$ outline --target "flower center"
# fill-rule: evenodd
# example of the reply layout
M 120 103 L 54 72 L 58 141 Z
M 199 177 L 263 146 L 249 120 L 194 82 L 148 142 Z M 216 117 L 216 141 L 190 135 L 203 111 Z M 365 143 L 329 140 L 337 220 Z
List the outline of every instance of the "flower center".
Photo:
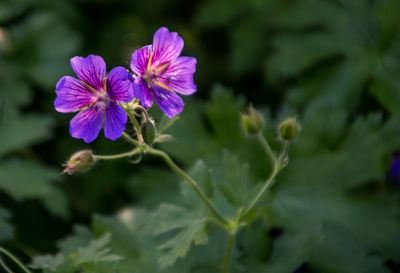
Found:
M 157 80 L 158 78 L 162 78 L 162 76 L 168 68 L 170 64 L 170 62 L 163 63 L 153 67 L 152 61 L 153 55 L 153 53 L 151 53 L 148 60 L 146 68 L 146 72 L 141 76 L 146 82 L 149 89 L 153 84 L 163 85 L 158 81 Z

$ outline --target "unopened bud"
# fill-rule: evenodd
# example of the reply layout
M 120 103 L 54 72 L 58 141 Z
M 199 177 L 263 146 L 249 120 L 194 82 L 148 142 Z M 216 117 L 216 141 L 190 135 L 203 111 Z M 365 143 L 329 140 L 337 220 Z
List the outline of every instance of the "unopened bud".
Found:
M 250 105 L 246 114 L 242 114 L 241 119 L 244 130 L 249 134 L 256 134 L 260 132 L 263 129 L 264 125 L 264 120 L 260 113 L 253 108 L 252 105 Z
M 295 139 L 298 134 L 300 130 L 300 126 L 299 125 L 296 121 L 296 118 L 288 118 L 279 125 L 279 127 L 280 137 L 285 140 L 291 141 L 291 140 Z
M 71 175 L 72 174 L 76 172 L 83 172 L 87 171 L 94 165 L 96 161 L 91 150 L 83 150 L 75 153 L 74 153 L 66 163 L 65 166 L 66 167 L 63 173 L 67 173 Z
M 156 134 L 156 127 L 153 120 L 148 119 L 141 125 L 141 129 L 143 137 L 144 140 L 146 144 L 152 144 L 155 138 Z

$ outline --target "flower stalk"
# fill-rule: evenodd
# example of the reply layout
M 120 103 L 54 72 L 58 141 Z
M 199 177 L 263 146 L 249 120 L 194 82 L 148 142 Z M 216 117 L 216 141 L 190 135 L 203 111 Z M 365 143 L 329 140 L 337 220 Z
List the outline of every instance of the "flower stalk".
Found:
M 282 151 L 278 158 L 274 154 L 268 142 L 264 136 L 260 132 L 257 136 L 257 138 L 263 147 L 266 153 L 271 161 L 272 167 L 272 171 L 264 183 L 263 187 L 260 190 L 251 202 L 249 206 L 245 209 L 243 213 L 240 217 L 240 221 L 246 218 L 246 217 L 258 202 L 264 193 L 268 188 L 272 185 L 275 178 L 281 169 L 286 166 L 287 162 L 287 155 L 289 147 L 289 141 L 284 141 Z
M 223 270 L 224 273 L 228 273 L 229 271 L 229 265 L 232 252 L 234 244 L 235 238 L 235 234 L 231 233 L 229 233 L 228 240 L 228 245 L 226 254 L 224 259 Z
M 163 158 L 169 167 L 184 179 L 195 191 L 202 200 L 207 206 L 214 215 L 219 222 L 225 227 L 228 222 L 217 209 L 194 180 L 180 168 L 176 165 L 174 161 L 170 158 L 168 154 L 163 151 L 151 148 L 148 152 L 150 154 Z
M 7 250 L 1 247 L 0 248 L 0 253 L 4 254 L 4 256 L 6 256 L 16 264 L 19 268 L 26 273 L 33 273 L 25 266 L 24 266 L 22 262 Z M 7 266 L 6 265 L 5 270 L 7 270 Z
M 111 160 L 123 158 L 127 157 L 131 157 L 131 156 L 140 154 L 142 151 L 142 149 L 138 147 L 129 152 L 112 155 L 93 155 L 93 157 L 97 160 Z

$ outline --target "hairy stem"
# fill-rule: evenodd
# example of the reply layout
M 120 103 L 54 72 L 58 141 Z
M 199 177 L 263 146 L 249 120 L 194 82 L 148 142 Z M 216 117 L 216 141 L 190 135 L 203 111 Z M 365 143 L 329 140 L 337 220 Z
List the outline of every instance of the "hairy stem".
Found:
M 281 165 L 282 163 L 282 159 L 286 157 L 288 149 L 288 144 L 287 140 L 284 144 L 283 150 L 280 155 L 278 160 L 270 147 L 270 146 L 264 136 L 260 133 L 257 136 L 257 137 L 261 144 L 264 148 L 271 161 L 272 165 L 272 171 L 271 173 L 264 183 L 263 187 L 260 190 L 251 202 L 249 206 L 246 208 L 240 218 L 240 220 L 244 219 L 249 213 L 257 203 L 267 189 L 271 186 L 274 179 L 283 166 Z
M 228 273 L 230 260 L 234 244 L 235 236 L 235 234 L 231 233 L 229 233 L 228 241 L 228 245 L 226 254 L 224 259 L 223 270 L 224 273 Z
M 125 132 L 126 131 L 122 132 L 122 137 L 129 142 L 136 146 L 140 146 L 140 143 L 136 140 L 134 139 L 130 136 Z
M 277 161 L 277 159 L 275 155 L 270 147 L 269 143 L 267 141 L 264 136 L 260 133 L 256 135 L 259 141 L 262 145 L 264 147 L 265 151 L 269 157 L 272 163 L 272 165 L 275 165 Z
M 130 157 L 134 155 L 139 154 L 142 152 L 141 148 L 136 148 L 132 150 L 132 151 L 124 153 L 112 155 L 94 155 L 92 156 L 96 159 L 103 160 L 109 160 L 118 159 L 126 157 Z
M 127 111 L 127 114 L 134 127 L 136 133 L 138 138 L 139 142 L 143 143 L 144 142 L 143 137 L 141 133 L 140 125 L 139 124 L 135 116 L 129 111 Z
M 244 219 L 249 213 L 251 210 L 257 203 L 267 189 L 269 188 L 273 181 L 275 177 L 278 173 L 280 169 L 280 168 L 277 162 L 274 166 L 272 172 L 265 182 L 263 186 L 256 196 L 254 198 L 250 204 L 245 210 L 243 214 L 241 215 L 240 220 Z
M 31 271 L 20 262 L 15 256 L 5 249 L 1 247 L 0 248 L 0 253 L 3 253 L 5 257 L 6 256 L 11 260 L 26 273 L 31 273 Z
M 180 168 L 176 165 L 174 161 L 169 157 L 169 155 L 162 151 L 155 149 L 149 149 L 149 154 L 155 155 L 160 157 L 164 159 L 165 162 L 169 165 L 171 169 L 181 176 L 195 191 L 208 207 L 217 219 L 224 225 L 227 223 L 227 220 L 219 213 L 217 209 L 194 180 Z

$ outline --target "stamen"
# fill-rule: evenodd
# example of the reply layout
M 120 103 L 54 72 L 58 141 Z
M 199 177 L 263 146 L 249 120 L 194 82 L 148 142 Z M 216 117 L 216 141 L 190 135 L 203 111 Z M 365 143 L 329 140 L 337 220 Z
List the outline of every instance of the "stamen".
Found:
M 164 84 L 158 81 L 154 81 L 154 85 L 155 84 L 169 91 L 173 92 L 173 89 L 172 89 Z
M 151 52 L 151 53 L 148 60 L 146 70 L 149 71 L 150 71 L 152 58 L 153 56 L 153 52 Z

